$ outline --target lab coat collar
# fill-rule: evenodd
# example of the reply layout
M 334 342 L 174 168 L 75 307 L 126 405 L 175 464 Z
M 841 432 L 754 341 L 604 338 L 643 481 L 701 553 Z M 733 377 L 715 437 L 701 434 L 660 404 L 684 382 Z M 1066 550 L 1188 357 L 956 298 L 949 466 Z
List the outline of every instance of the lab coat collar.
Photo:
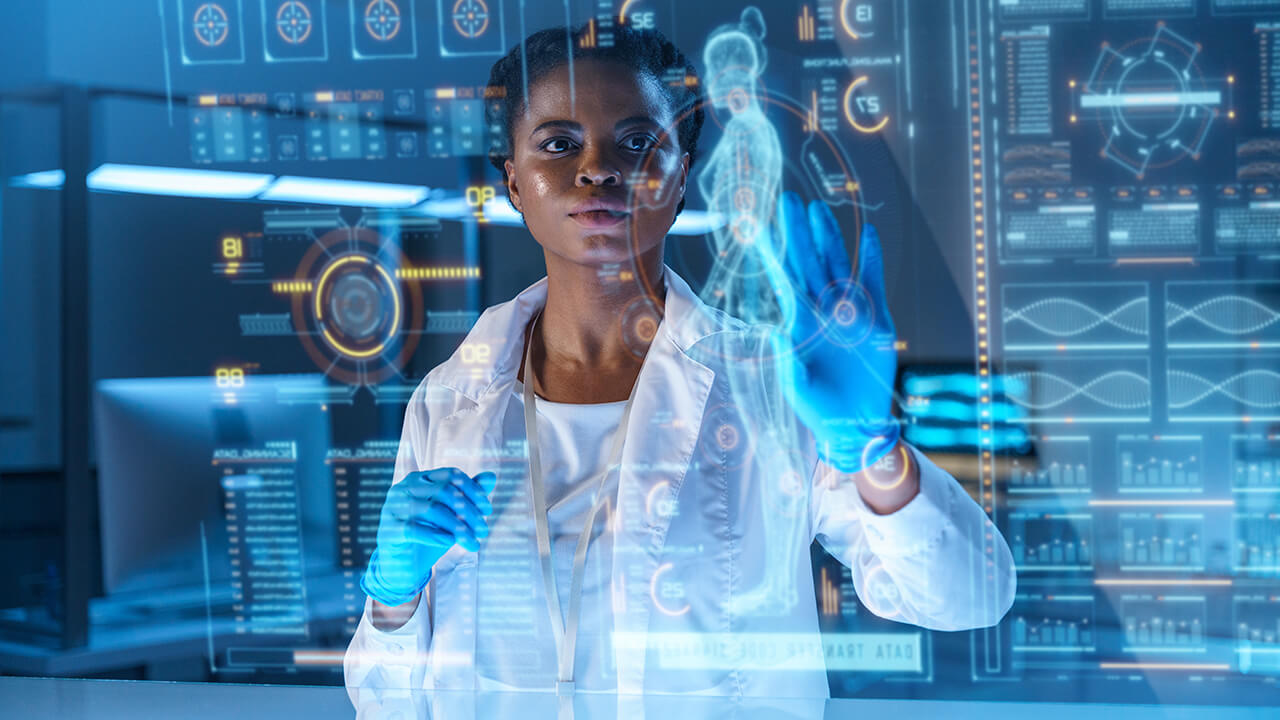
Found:
M 547 278 L 543 277 L 510 300 L 487 309 L 480 317 L 460 347 L 436 372 L 436 381 L 478 404 L 490 393 L 504 391 L 514 383 L 520 365 L 525 330 L 535 313 L 546 306 Z M 649 351 L 685 353 L 699 341 L 725 328 L 734 319 L 707 306 L 681 277 L 664 264 L 663 269 L 666 289 L 664 316 Z

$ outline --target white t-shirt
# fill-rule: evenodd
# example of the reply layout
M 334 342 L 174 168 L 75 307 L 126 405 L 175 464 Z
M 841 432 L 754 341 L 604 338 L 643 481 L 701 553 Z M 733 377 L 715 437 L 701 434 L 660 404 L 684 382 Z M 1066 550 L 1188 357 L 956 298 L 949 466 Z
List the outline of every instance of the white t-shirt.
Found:
M 569 612 L 574 551 L 584 524 L 596 497 L 598 475 L 603 469 L 625 406 L 625 401 L 588 404 L 574 404 L 554 402 L 535 396 L 539 450 L 547 499 L 548 521 L 553 568 L 563 616 Z M 603 491 L 607 498 L 596 516 L 585 563 L 574 675 L 576 690 L 616 692 L 616 672 L 612 658 L 610 637 L 613 627 L 611 580 L 614 512 L 616 504 L 618 473 L 616 467 L 606 479 Z M 516 381 L 513 391 L 523 412 L 523 383 Z

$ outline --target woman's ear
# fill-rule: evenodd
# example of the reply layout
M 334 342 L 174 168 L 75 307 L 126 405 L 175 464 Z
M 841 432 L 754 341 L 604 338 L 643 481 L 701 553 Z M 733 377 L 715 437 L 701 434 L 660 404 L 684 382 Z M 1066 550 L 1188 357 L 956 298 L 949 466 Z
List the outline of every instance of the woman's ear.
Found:
M 507 191 L 510 202 L 519 213 L 524 214 L 519 196 L 519 192 L 516 180 L 514 164 L 509 158 L 504 161 Z

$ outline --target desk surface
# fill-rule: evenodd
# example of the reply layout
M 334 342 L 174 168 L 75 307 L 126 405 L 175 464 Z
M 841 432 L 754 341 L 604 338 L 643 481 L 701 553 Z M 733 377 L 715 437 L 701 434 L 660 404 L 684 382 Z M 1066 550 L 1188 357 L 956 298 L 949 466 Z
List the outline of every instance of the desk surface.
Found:
M 180 717 L 190 720 L 276 720 L 293 717 L 321 720 L 357 717 L 344 688 L 232 684 L 2 677 L 0 681 L 0 696 L 6 717 L 57 718 L 64 720 L 123 720 L 127 718 Z M 908 717 L 944 717 L 955 720 L 1022 720 L 1031 717 L 1041 720 L 1117 719 L 1132 720 L 1249 720 L 1276 717 L 1276 707 L 1236 708 L 1209 706 L 1171 706 L 1038 703 L 960 702 L 909 700 L 835 699 L 825 701 L 751 700 L 739 701 L 700 697 L 625 697 L 582 694 L 574 699 L 573 720 L 626 718 L 719 720 L 755 718 L 813 720 L 828 718 L 893 719 Z M 522 720 L 559 720 L 567 716 L 558 699 L 548 694 L 390 693 L 363 701 L 360 718 L 446 720 L 518 718 Z

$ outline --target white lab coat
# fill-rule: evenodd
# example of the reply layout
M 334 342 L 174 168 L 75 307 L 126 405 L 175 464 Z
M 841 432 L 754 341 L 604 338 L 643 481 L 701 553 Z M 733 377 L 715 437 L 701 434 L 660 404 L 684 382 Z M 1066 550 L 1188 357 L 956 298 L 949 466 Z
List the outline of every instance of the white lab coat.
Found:
M 666 310 L 637 380 L 632 419 L 625 441 L 616 504 L 610 503 L 615 536 L 611 568 L 617 693 L 678 693 L 786 697 L 828 696 L 809 547 L 814 537 L 849 569 L 858 595 L 877 615 L 935 630 L 960 630 L 992 626 L 1011 606 L 1017 581 L 1011 555 L 1000 533 L 954 478 L 912 448 L 920 470 L 920 491 L 909 503 L 890 515 L 877 515 L 864 503 L 852 479 L 819 460 L 812 438 L 803 427 L 789 443 L 800 510 L 765 506 L 780 495 L 765 488 L 784 472 L 777 457 L 758 452 L 721 452 L 729 376 L 760 371 L 748 358 L 761 334 L 703 303 L 679 276 L 665 266 Z M 478 553 L 455 546 L 435 565 L 428 595 L 405 626 L 390 633 L 372 627 L 369 602 L 345 657 L 346 684 L 356 707 L 389 689 L 504 690 L 483 680 L 486 663 L 513 663 L 522 669 L 522 688 L 554 691 L 556 652 L 542 582 L 528 492 L 524 422 L 518 403 L 511 402 L 527 324 L 546 299 L 545 277 L 511 300 L 485 310 L 457 352 L 425 377 L 408 404 L 395 472 L 396 483 L 411 472 L 452 465 L 469 474 L 498 470 L 490 535 Z M 746 645 L 696 644 L 697 638 L 751 637 Z M 735 601 L 762 587 L 771 600 L 746 607 Z M 792 556 L 768 568 L 764 559 L 785 547 Z

